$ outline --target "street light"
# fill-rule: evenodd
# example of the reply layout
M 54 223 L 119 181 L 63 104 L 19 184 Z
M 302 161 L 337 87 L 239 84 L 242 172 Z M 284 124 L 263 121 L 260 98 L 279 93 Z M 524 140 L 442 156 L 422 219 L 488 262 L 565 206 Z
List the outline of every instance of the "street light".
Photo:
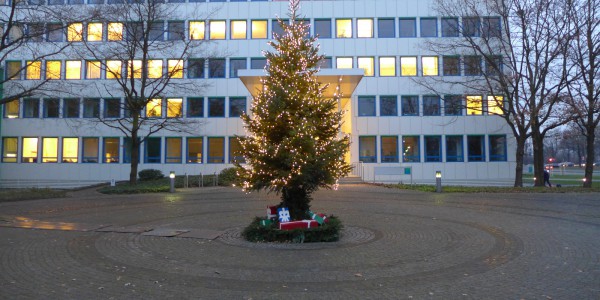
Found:
M 436 181 L 436 192 L 441 193 L 442 191 L 441 181 L 442 175 L 441 171 L 436 171 L 435 175 Z
M 174 171 L 170 171 L 169 177 L 170 179 L 170 193 L 174 193 L 175 191 L 175 173 Z

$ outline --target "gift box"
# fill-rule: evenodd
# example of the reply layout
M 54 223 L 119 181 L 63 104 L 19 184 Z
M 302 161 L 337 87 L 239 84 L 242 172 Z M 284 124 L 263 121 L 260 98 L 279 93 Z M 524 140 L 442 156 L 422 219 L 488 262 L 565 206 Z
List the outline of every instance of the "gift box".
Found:
M 267 219 L 276 219 L 277 217 L 277 206 L 268 206 L 267 209 Z
M 314 220 L 301 220 L 299 221 L 293 221 L 279 224 L 279 229 L 282 230 L 291 230 L 301 228 L 313 228 L 318 227 L 318 222 Z
M 267 219 L 266 220 L 262 220 L 260 221 L 260 225 L 264 227 L 268 227 L 272 225 L 270 224 L 273 224 L 273 220 Z
M 311 211 L 309 211 L 309 214 L 312 219 L 318 222 L 319 225 L 323 225 L 326 221 L 327 223 L 327 218 L 325 214 L 316 214 Z

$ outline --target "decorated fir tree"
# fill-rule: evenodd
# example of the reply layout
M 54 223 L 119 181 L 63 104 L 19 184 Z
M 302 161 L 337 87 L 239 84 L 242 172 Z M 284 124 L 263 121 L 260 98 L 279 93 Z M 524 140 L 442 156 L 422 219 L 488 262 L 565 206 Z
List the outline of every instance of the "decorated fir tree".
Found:
M 349 146 L 349 137 L 341 135 L 340 127 L 343 112 L 339 111 L 337 106 L 340 94 L 328 99 L 324 97 L 325 86 L 317 81 L 316 74 L 319 69 L 319 63 L 324 57 L 317 52 L 316 37 L 307 37 L 308 25 L 298 18 L 299 0 L 290 0 L 289 23 L 278 20 L 283 30 L 283 35 L 276 35 L 274 41 L 268 43 L 275 51 L 265 51 L 267 76 L 262 80 L 263 88 L 252 101 L 251 115 L 242 116 L 248 136 L 241 140 L 242 151 L 249 168 L 238 167 L 246 190 L 265 190 L 280 194 L 282 201 L 281 206 L 287 207 L 293 220 L 307 219 L 311 198 L 311 194 L 319 188 L 329 188 L 350 171 L 350 167 L 344 160 L 344 155 Z

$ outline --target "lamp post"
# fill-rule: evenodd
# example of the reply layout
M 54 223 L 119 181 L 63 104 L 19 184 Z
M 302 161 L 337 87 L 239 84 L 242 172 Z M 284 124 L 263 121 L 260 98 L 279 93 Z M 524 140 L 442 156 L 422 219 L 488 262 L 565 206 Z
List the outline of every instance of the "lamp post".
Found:
M 442 188 L 441 181 L 442 175 L 441 171 L 436 171 L 435 175 L 436 181 L 436 191 L 437 193 L 441 193 L 442 192 Z
M 170 171 L 170 176 L 169 174 L 170 182 L 170 193 L 174 193 L 175 191 L 175 173 L 174 171 Z

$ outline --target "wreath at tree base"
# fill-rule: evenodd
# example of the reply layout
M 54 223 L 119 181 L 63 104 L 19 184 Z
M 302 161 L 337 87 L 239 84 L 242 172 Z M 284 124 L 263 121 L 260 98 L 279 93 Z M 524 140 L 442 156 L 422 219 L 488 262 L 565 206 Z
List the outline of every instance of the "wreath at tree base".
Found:
M 250 225 L 243 230 L 242 235 L 247 241 L 254 242 L 268 242 L 293 243 L 335 242 L 339 240 L 342 227 L 342 223 L 337 217 L 330 215 L 323 224 L 319 224 L 314 227 L 306 228 L 280 229 L 282 223 L 266 218 L 256 217 Z M 298 222 L 309 222 L 309 220 L 297 221 Z

